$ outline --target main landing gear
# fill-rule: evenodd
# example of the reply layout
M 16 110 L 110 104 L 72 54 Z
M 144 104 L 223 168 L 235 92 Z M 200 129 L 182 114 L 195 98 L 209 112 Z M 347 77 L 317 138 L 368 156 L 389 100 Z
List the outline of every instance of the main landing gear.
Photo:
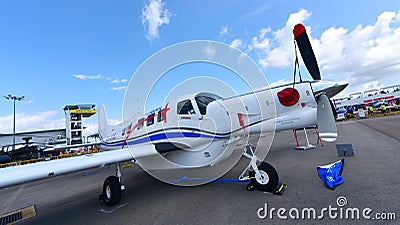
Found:
M 248 144 L 243 152 L 243 156 L 250 159 L 250 162 L 246 169 L 243 171 L 239 178 L 241 180 L 246 180 L 250 179 L 250 182 L 247 187 L 247 190 L 252 191 L 256 189 L 265 192 L 270 192 L 274 194 L 281 195 L 283 194 L 286 188 L 286 184 L 281 184 L 279 181 L 279 177 L 277 172 L 274 167 L 270 164 L 266 162 L 261 162 L 253 152 L 252 145 Z M 248 176 L 244 175 L 248 172 Z
M 99 196 L 99 200 L 101 203 L 105 203 L 107 205 L 111 206 L 115 205 L 119 203 L 121 199 L 122 190 L 126 189 L 125 188 L 124 185 L 121 185 L 121 171 L 120 164 L 116 162 L 116 176 L 111 176 L 107 177 L 105 181 L 104 181 L 102 193 Z

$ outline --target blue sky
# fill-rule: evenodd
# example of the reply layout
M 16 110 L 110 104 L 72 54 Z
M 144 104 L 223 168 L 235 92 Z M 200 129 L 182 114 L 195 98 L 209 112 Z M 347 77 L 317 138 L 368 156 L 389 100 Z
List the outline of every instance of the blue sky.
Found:
M 293 41 L 291 31 L 294 24 L 301 22 L 306 26 L 319 62 L 323 78 L 345 80 L 351 83 L 347 93 L 354 91 L 396 83 L 400 83 L 398 72 L 400 68 L 400 1 L 374 1 L 370 0 L 358 1 L 284 1 L 280 0 L 264 1 L 215 1 L 211 0 L 197 1 L 178 1 L 156 0 L 134 1 L 75 1 L 71 0 L 59 1 L 40 0 L 36 1 L 10 1 L 0 2 L 0 94 L 26 95 L 25 100 L 17 104 L 17 131 L 51 128 L 59 128 L 64 126 L 64 115 L 62 108 L 67 104 L 83 103 L 106 104 L 108 118 L 113 122 L 120 120 L 125 89 L 133 73 L 146 59 L 158 51 L 170 45 L 185 41 L 204 39 L 223 42 L 234 46 L 246 53 L 261 67 L 269 82 L 277 84 L 292 80 L 293 67 Z M 0 132 L 12 132 L 12 103 L 3 98 L 0 101 Z M 88 120 L 89 129 L 95 129 L 96 119 Z M 310 79 L 306 71 L 301 71 L 305 79 Z

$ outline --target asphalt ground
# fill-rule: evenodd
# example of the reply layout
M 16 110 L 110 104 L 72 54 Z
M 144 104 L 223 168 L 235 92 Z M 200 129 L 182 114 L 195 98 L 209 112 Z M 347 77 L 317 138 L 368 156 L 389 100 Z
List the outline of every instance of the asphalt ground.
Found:
M 7 188 L 0 189 L 0 215 L 5 213 L 35 204 L 37 216 L 17 224 L 265 224 L 314 224 L 318 223 L 339 224 L 400 224 L 400 165 L 400 115 L 368 119 L 342 122 L 338 123 L 339 139 L 334 143 L 318 144 L 316 148 L 304 151 L 295 149 L 295 140 L 291 130 L 277 133 L 270 152 L 265 160 L 273 165 L 279 173 L 280 181 L 288 185 L 287 189 L 282 196 L 256 191 L 246 191 L 246 183 L 215 182 L 195 187 L 178 187 L 161 182 L 147 174 L 137 166 L 129 167 L 123 170 L 123 182 L 127 189 L 123 193 L 121 203 L 113 207 L 109 207 L 98 202 L 98 194 L 106 177 L 114 174 L 115 166 L 106 167 L 99 170 L 90 170 L 33 182 Z M 343 173 L 344 182 L 334 190 L 328 189 L 317 176 L 316 167 L 334 162 L 345 158 Z M 339 157 L 336 150 L 336 144 L 352 144 L 355 156 L 351 157 Z M 244 159 L 222 178 L 236 179 L 249 161 Z M 317 138 L 313 130 L 308 130 L 310 142 L 315 145 Z M 307 209 L 316 211 L 316 219 L 308 218 Z M 350 210 L 359 210 L 359 219 L 352 217 Z M 266 204 L 268 213 L 264 219 L 259 218 L 257 211 L 263 216 Z M 337 199 L 346 200 L 347 204 L 338 206 Z M 301 143 L 305 143 L 303 132 L 298 132 Z M 393 217 L 395 215 L 396 219 L 379 220 L 379 217 Z M 293 219 L 289 216 L 296 216 L 296 211 L 299 211 L 299 219 Z M 288 219 L 280 219 L 277 210 L 281 207 L 280 215 Z M 366 219 L 362 213 L 364 209 L 367 215 L 371 219 Z

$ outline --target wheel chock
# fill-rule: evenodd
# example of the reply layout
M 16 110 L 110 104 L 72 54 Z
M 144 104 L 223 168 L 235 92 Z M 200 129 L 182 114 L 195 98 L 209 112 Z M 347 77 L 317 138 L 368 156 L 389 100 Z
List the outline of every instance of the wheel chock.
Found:
M 249 191 L 254 191 L 255 189 L 254 185 L 251 183 L 250 182 L 247 186 L 246 190 Z
M 105 194 L 101 193 L 99 195 L 99 203 L 104 203 L 105 202 L 104 195 Z
M 278 183 L 277 187 L 272 190 L 272 193 L 276 195 L 283 195 L 283 194 L 285 191 L 287 187 L 287 185 L 286 184 Z

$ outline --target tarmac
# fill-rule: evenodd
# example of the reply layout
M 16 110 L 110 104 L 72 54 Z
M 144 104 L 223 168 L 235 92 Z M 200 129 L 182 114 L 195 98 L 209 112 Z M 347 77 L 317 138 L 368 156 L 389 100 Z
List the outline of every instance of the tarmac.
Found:
M 23 184 L 16 186 L 0 189 L 0 214 L 34 205 L 36 210 L 36 216 L 16 224 L 268 224 L 314 224 L 318 223 L 339 224 L 399 224 L 400 216 L 400 165 L 400 115 L 341 122 L 337 123 L 339 135 L 338 140 L 334 143 L 317 144 L 317 136 L 313 130 L 308 130 L 309 141 L 317 147 L 309 150 L 295 150 L 296 144 L 292 131 L 277 132 L 271 149 L 265 161 L 271 163 L 278 171 L 281 182 L 287 184 L 287 189 L 282 196 L 256 191 L 246 191 L 247 183 L 216 182 L 194 187 L 183 187 L 170 185 L 153 178 L 136 165 L 123 170 L 123 182 L 127 189 L 123 192 L 121 204 L 111 207 L 98 203 L 98 195 L 101 191 L 104 178 L 115 173 L 115 166 L 94 169 Z M 343 173 L 344 182 L 334 190 L 328 189 L 317 175 L 316 167 L 337 161 L 345 157 Z M 336 148 L 336 144 L 352 144 L 355 156 L 339 157 Z M 222 178 L 236 179 L 249 161 L 244 159 Z M 298 132 L 300 142 L 305 143 L 303 132 Z M 352 211 L 359 211 L 359 216 L 352 217 Z M 314 219 L 313 215 L 312 210 L 316 211 Z

